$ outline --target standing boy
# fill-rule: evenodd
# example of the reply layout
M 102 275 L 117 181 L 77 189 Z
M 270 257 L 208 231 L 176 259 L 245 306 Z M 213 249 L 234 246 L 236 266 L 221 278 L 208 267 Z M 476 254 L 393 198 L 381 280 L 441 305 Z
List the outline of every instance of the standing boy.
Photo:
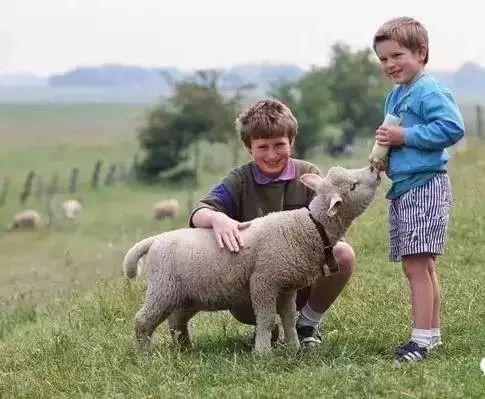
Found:
M 386 197 L 391 200 L 389 215 L 390 249 L 390 261 L 402 261 L 404 274 L 409 279 L 413 326 L 410 341 L 395 350 L 395 362 L 410 362 L 424 359 L 430 349 L 441 344 L 440 321 L 440 291 L 434 259 L 444 252 L 449 212 L 452 199 L 447 169 L 448 154 L 445 149 L 460 140 L 464 134 L 464 123 L 459 110 L 450 92 L 424 71 L 428 58 L 428 35 L 422 24 L 411 18 L 403 17 L 390 20 L 380 27 L 374 37 L 373 46 L 385 74 L 396 86 L 388 95 L 385 104 L 385 114 L 390 113 L 401 118 L 401 126 L 380 126 L 375 133 L 378 144 L 390 146 L 388 167 L 386 173 L 393 183 Z
M 319 173 L 318 167 L 310 163 L 291 158 L 291 150 L 297 131 L 297 122 L 288 107 L 276 100 L 263 100 L 252 105 L 236 119 L 236 126 L 241 138 L 252 159 L 249 163 L 231 170 L 196 206 L 192 213 L 190 220 L 190 226 L 212 228 L 219 247 L 237 252 L 244 244 L 239 233 L 241 229 L 250 228 L 250 220 L 272 212 L 295 209 L 308 206 L 314 194 L 299 181 L 300 176 L 306 173 Z M 321 344 L 318 328 L 324 313 L 342 290 L 351 276 L 355 260 L 355 255 L 350 245 L 340 241 L 333 249 L 333 265 L 339 271 L 329 276 L 320 276 L 309 289 L 298 292 L 297 307 L 300 312 L 297 324 L 297 330 L 301 344 Z M 233 309 L 232 314 L 243 323 L 255 324 L 253 309 Z

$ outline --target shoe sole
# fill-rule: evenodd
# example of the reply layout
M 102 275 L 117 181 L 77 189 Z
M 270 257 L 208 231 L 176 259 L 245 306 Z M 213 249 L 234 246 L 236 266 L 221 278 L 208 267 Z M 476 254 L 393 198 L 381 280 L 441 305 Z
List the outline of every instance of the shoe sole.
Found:
M 312 337 L 309 337 L 302 339 L 300 342 L 301 345 L 312 346 L 318 345 L 322 344 L 322 341 L 316 338 Z

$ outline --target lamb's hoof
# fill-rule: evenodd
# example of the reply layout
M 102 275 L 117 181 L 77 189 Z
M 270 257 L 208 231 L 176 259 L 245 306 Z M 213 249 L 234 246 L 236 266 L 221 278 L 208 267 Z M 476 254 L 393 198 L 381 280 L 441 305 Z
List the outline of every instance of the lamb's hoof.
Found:
M 267 356 L 271 354 L 272 352 L 271 347 L 259 347 L 255 346 L 255 353 L 258 355 L 263 356 Z
M 191 344 L 190 337 L 186 334 L 177 330 L 170 329 L 170 333 L 172 338 L 173 343 L 177 346 L 178 349 L 183 350 L 187 350 L 191 349 L 192 345 Z
M 265 355 L 271 353 L 271 346 L 270 341 L 269 339 L 266 343 L 264 339 L 262 342 L 258 342 L 258 339 L 256 339 L 255 346 L 254 348 L 256 353 L 259 355 Z
M 300 344 L 298 340 L 290 342 L 288 342 L 286 344 L 290 352 L 297 352 L 300 348 Z

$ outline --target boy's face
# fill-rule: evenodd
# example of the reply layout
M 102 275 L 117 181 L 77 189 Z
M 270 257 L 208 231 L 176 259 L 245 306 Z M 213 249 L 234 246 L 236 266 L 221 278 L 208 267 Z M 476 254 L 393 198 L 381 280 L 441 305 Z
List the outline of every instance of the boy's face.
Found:
M 285 136 L 281 137 L 269 138 L 252 139 L 249 151 L 255 164 L 264 175 L 270 178 L 275 178 L 279 176 L 287 164 L 291 154 L 291 144 L 289 138 Z
M 398 84 L 407 84 L 411 82 L 416 75 L 424 70 L 424 61 L 426 54 L 426 50 L 424 47 L 414 52 L 400 45 L 397 41 L 391 40 L 386 40 L 376 44 L 376 52 L 380 62 L 381 68 L 393 83 Z

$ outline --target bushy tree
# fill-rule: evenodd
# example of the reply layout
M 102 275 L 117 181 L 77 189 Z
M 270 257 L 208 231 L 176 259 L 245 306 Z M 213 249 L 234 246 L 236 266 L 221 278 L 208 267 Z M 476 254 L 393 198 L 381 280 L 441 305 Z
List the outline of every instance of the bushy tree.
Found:
M 214 71 L 198 71 L 191 80 L 174 83 L 174 96 L 156 106 L 147 116 L 147 124 L 141 130 L 139 136 L 140 145 L 145 151 L 145 157 L 138 167 L 140 176 L 144 178 L 152 178 L 158 176 L 160 172 L 165 172 L 171 170 L 188 158 L 193 144 L 201 140 L 212 142 L 229 142 L 234 135 L 233 122 L 235 114 L 235 103 L 230 99 L 224 98 L 217 88 L 218 73 Z
M 322 144 L 331 140 L 329 127 L 335 119 L 336 108 L 335 104 L 331 101 L 330 93 L 324 83 L 326 71 L 323 69 L 314 69 L 306 74 L 298 81 L 294 83 L 288 83 L 275 88 L 272 94 L 290 107 L 298 121 L 299 126 L 297 139 L 295 143 L 295 152 L 299 157 L 303 158 L 307 156 L 309 151 Z
M 288 83 L 275 88 L 272 94 L 287 104 L 293 111 L 299 122 L 299 134 L 296 143 L 296 149 L 299 157 L 305 157 L 310 150 L 323 145 L 330 154 L 337 155 L 343 151 L 347 145 L 352 144 L 355 137 L 370 136 L 376 128 L 382 121 L 383 115 L 382 110 L 384 98 L 389 87 L 381 75 L 379 68 L 370 49 L 366 49 L 354 52 L 346 45 L 337 43 L 332 48 L 331 61 L 327 67 L 314 68 L 308 72 L 295 83 Z
M 352 52 L 348 45 L 337 43 L 332 48 L 332 58 L 326 74 L 326 85 L 331 93 L 332 99 L 337 106 L 336 118 L 343 128 L 343 144 L 352 144 L 354 137 L 366 137 L 372 134 L 383 120 L 383 103 L 390 86 L 383 77 L 381 72 L 372 52 L 369 48 L 360 51 Z

